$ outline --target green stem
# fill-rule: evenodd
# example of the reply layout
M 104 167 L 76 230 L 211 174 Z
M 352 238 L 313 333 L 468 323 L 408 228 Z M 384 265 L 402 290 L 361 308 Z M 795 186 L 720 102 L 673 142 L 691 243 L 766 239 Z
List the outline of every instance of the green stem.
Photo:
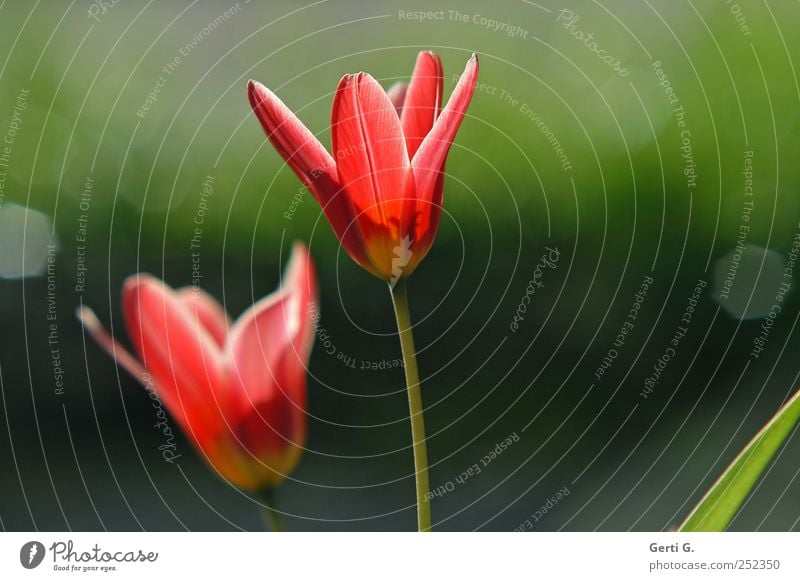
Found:
M 422 401 L 410 315 L 409 311 L 405 279 L 400 279 L 390 289 L 396 317 L 403 358 L 409 403 L 413 452 L 414 456 L 418 522 L 418 531 L 430 531 L 431 527 L 430 501 L 427 453 Z
M 800 391 L 797 391 L 750 441 L 715 482 L 682 524 L 678 530 L 682 532 L 715 531 L 725 531 L 744 503 L 763 474 L 800 420 Z
M 267 526 L 267 529 L 274 532 L 281 532 L 285 530 L 282 517 L 277 508 L 277 504 L 275 496 L 275 487 L 267 486 L 260 490 L 257 495 L 260 502 L 260 506 L 263 518 Z

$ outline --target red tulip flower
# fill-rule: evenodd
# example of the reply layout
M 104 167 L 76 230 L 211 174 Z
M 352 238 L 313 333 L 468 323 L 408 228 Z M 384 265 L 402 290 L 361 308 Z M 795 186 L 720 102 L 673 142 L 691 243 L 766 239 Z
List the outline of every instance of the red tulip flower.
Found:
M 277 96 L 264 86 L 251 80 L 248 85 L 249 102 L 272 144 L 319 202 L 343 247 L 358 264 L 380 278 L 393 282 L 409 276 L 430 249 L 440 220 L 445 162 L 449 149 L 469 105 L 478 76 L 478 62 L 475 54 L 468 62 L 446 106 L 442 108 L 443 79 L 442 66 L 438 56 L 431 52 L 421 52 L 418 57 L 410 83 L 396 85 L 386 92 L 372 76 L 363 72 L 342 77 L 335 94 L 331 113 L 332 155 Z
M 122 294 L 125 325 L 136 352 L 135 357 L 110 336 L 89 308 L 82 307 L 77 314 L 92 337 L 122 366 L 157 396 L 204 458 L 227 480 L 242 488 L 257 491 L 279 484 L 299 461 L 306 434 L 306 367 L 313 339 L 313 316 L 317 293 L 314 268 L 306 247 L 297 243 L 280 288 L 252 306 L 233 324 L 217 301 L 200 289 L 191 287 L 174 290 L 161 281 L 147 274 L 133 275 L 125 282 Z

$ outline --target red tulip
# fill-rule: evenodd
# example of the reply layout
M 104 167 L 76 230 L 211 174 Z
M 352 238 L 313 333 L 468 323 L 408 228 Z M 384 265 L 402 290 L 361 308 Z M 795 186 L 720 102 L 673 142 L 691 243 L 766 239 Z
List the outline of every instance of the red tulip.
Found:
M 251 80 L 248 85 L 249 100 L 270 141 L 319 202 L 343 247 L 359 265 L 379 277 L 394 282 L 411 274 L 430 249 L 440 220 L 445 162 L 449 149 L 470 102 L 478 76 L 478 62 L 475 54 L 468 62 L 446 106 L 442 110 L 443 74 L 440 59 L 433 52 L 421 52 L 418 57 L 410 83 L 394 85 L 387 94 L 373 77 L 365 73 L 344 76 L 338 86 L 331 110 L 333 157 L 281 100 L 263 85 Z
M 138 357 L 131 354 L 109 335 L 89 308 L 82 307 L 77 314 L 90 334 L 123 367 L 154 392 L 201 454 L 222 476 L 237 486 L 254 491 L 279 484 L 299 461 L 306 434 L 306 367 L 313 339 L 313 316 L 317 293 L 314 268 L 306 247 L 297 243 L 280 289 L 252 305 L 234 324 L 216 301 L 200 289 L 189 287 L 175 291 L 159 280 L 147 274 L 133 275 L 125 282 L 122 295 L 125 325 Z

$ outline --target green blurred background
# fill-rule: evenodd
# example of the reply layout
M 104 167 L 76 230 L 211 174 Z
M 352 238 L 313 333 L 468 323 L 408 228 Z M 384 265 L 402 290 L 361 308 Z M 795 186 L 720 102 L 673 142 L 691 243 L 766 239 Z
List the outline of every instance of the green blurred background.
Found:
M 272 88 L 327 145 L 331 96 L 341 75 L 365 69 L 387 86 L 409 76 L 417 51 L 432 48 L 444 59 L 446 98 L 473 50 L 481 59 L 480 85 L 448 159 L 443 220 L 434 248 L 409 282 L 428 426 L 432 487 L 447 491 L 432 502 L 436 530 L 663 530 L 675 525 L 740 448 L 798 384 L 798 297 L 789 289 L 758 357 L 752 350 L 779 292 L 800 220 L 799 4 L 787 2 L 568 2 L 287 2 L 56 2 L 0 3 L 0 133 L 12 138 L 0 198 L 0 378 L 2 382 L 0 520 L 6 530 L 229 530 L 262 528 L 253 500 L 215 477 L 182 439 L 176 464 L 163 462 L 153 407 L 145 392 L 83 334 L 73 309 L 88 304 L 124 340 L 119 307 L 120 284 L 132 272 L 151 271 L 175 287 L 192 283 L 194 219 L 202 212 L 199 264 L 203 285 L 235 315 L 276 286 L 292 240 L 306 240 L 317 263 L 322 289 L 323 342 L 317 342 L 311 361 L 308 451 L 278 495 L 290 530 L 409 530 L 415 526 L 412 462 L 402 369 L 361 370 L 362 362 L 391 362 L 400 356 L 387 289 L 343 254 L 320 210 L 266 140 L 246 101 L 245 84 L 252 77 Z M 738 530 L 800 529 L 800 444 L 794 436 L 731 527 Z M 641 395 L 685 315 L 698 280 L 706 282 L 685 334 L 648 397 Z M 558 248 L 559 261 L 545 271 L 516 332 L 510 326 L 546 248 Z M 653 277 L 636 320 L 621 346 L 614 343 L 645 277 Z M 623 76 L 594 54 L 591 42 L 623 66 Z M 510 435 L 514 443 L 484 466 L 480 461 Z M 599 380 L 595 374 L 612 348 L 617 356 Z M 456 478 L 478 462 L 480 474 Z M 408 16 L 416 11 L 433 11 L 424 21 Z M 201 199 L 210 175 L 214 196 Z M 59 389 L 54 354 L 65 384 Z

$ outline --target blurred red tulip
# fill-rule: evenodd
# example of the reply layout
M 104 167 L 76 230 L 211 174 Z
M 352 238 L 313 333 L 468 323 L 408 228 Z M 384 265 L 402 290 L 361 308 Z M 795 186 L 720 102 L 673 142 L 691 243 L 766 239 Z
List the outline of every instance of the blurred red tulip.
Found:
M 472 97 L 478 76 L 478 62 L 475 54 L 468 62 L 446 106 L 442 110 L 443 74 L 440 59 L 433 52 L 421 52 L 409 84 L 397 84 L 387 92 L 367 73 L 344 76 L 338 86 L 331 109 L 333 157 L 281 100 L 263 85 L 251 80 L 248 85 L 249 100 L 271 143 L 319 202 L 343 247 L 359 265 L 380 278 L 393 282 L 410 275 L 431 247 L 440 220 L 445 160 Z
M 306 436 L 306 366 L 312 345 L 317 292 L 314 268 L 306 247 L 297 243 L 280 288 L 248 309 L 234 324 L 216 301 L 198 288 L 187 287 L 176 291 L 148 274 L 133 275 L 124 283 L 123 306 L 125 325 L 138 357 L 131 354 L 109 335 L 89 308 L 83 307 L 77 313 L 88 332 L 116 361 L 155 393 L 207 461 L 226 479 L 239 487 L 253 491 L 279 484 L 299 461 Z

